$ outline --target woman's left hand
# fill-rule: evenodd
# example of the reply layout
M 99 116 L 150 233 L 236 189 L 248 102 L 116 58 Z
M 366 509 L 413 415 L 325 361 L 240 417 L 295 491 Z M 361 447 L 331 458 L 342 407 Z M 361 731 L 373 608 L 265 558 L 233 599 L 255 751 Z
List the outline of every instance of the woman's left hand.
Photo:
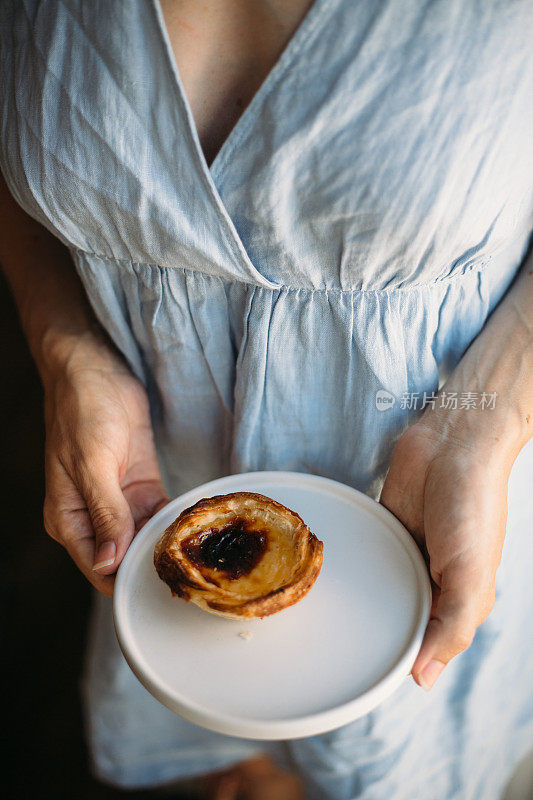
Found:
M 500 562 L 506 527 L 508 478 L 513 461 L 492 424 L 498 415 L 490 410 L 469 409 L 462 412 L 460 425 L 455 424 L 435 410 L 427 409 L 423 416 L 402 435 L 395 449 L 380 500 L 410 531 L 428 559 L 433 588 L 433 599 L 431 615 L 422 645 L 412 669 L 412 675 L 419 685 L 428 691 L 450 660 L 469 646 L 477 628 L 490 615 L 495 595 L 495 574 Z
M 428 405 L 419 420 L 406 431 L 397 443 L 380 500 L 411 532 L 428 559 L 433 586 L 433 600 L 430 618 L 422 645 L 412 669 L 413 678 L 425 689 L 429 690 L 450 659 L 469 647 L 477 628 L 490 614 L 495 599 L 495 575 L 500 562 L 506 527 L 508 479 L 515 459 L 523 446 L 533 435 L 533 251 L 526 260 L 515 282 L 452 372 L 434 403 Z M 443 401 L 445 392 L 460 397 L 465 393 L 476 393 L 476 397 L 494 395 L 495 403 L 489 408 L 451 407 Z

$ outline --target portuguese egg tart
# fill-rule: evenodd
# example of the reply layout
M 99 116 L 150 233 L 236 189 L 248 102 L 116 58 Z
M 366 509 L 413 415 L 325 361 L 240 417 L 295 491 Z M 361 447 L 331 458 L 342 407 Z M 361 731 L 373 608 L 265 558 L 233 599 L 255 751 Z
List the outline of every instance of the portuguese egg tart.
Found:
M 192 602 L 208 612 L 233 619 L 239 619 L 271 615 L 299 601 L 311 588 L 321 569 L 323 544 L 309 529 L 299 515 L 273 499 L 254 492 L 236 492 L 202 499 L 182 512 L 164 532 L 154 550 L 154 563 L 158 575 L 170 588 L 173 594 Z

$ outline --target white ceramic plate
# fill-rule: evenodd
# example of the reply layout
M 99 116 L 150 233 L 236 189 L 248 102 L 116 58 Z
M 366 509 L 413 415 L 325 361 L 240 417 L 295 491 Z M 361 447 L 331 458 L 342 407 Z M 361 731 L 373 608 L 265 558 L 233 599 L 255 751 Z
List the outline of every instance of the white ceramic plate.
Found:
M 420 646 L 429 615 L 431 591 L 426 566 L 412 538 L 391 513 L 365 495 L 341 483 L 313 475 L 282 471 L 244 473 L 209 482 L 177 498 L 155 515 L 136 536 L 118 572 L 114 596 L 115 627 L 124 656 L 138 679 L 162 704 L 189 721 L 221 733 L 255 739 L 287 739 L 317 734 L 339 727 L 369 712 L 391 694 L 408 675 Z M 182 510 L 201 498 L 241 490 L 262 492 L 296 511 L 324 544 L 323 567 L 313 587 L 299 603 L 262 620 L 234 621 L 214 616 L 175 596 L 159 578 L 153 565 L 153 549 L 162 532 Z

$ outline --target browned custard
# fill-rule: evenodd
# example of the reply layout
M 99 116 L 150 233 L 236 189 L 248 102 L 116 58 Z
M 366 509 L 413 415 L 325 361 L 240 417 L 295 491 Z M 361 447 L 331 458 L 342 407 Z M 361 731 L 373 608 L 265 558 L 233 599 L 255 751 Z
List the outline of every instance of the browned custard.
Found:
M 163 534 L 154 551 L 154 563 L 159 576 L 170 588 L 172 593 L 194 603 L 209 612 L 235 619 L 267 616 L 299 601 L 309 590 L 318 576 L 322 563 L 323 544 L 309 529 L 298 514 L 265 495 L 249 492 L 237 492 L 203 499 L 181 513 Z
M 254 530 L 252 526 L 240 519 L 237 523 L 231 522 L 219 528 L 211 528 L 199 534 L 193 534 L 182 541 L 182 549 L 188 559 L 198 567 L 206 567 L 218 570 L 230 579 L 234 580 L 248 573 L 256 566 L 263 555 L 268 545 L 268 533 Z

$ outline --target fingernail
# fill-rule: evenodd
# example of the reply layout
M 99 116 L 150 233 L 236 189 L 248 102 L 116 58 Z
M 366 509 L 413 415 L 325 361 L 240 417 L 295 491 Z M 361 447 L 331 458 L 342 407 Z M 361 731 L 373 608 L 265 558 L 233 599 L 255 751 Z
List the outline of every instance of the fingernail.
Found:
M 95 557 L 95 562 L 93 567 L 93 571 L 96 571 L 100 569 L 111 565 L 114 563 L 116 552 L 116 546 L 114 541 L 102 542 L 97 551 Z
M 419 676 L 419 684 L 425 691 L 429 691 L 432 687 L 439 676 L 442 672 L 445 666 L 443 662 L 436 660 L 431 660 L 424 668 Z

